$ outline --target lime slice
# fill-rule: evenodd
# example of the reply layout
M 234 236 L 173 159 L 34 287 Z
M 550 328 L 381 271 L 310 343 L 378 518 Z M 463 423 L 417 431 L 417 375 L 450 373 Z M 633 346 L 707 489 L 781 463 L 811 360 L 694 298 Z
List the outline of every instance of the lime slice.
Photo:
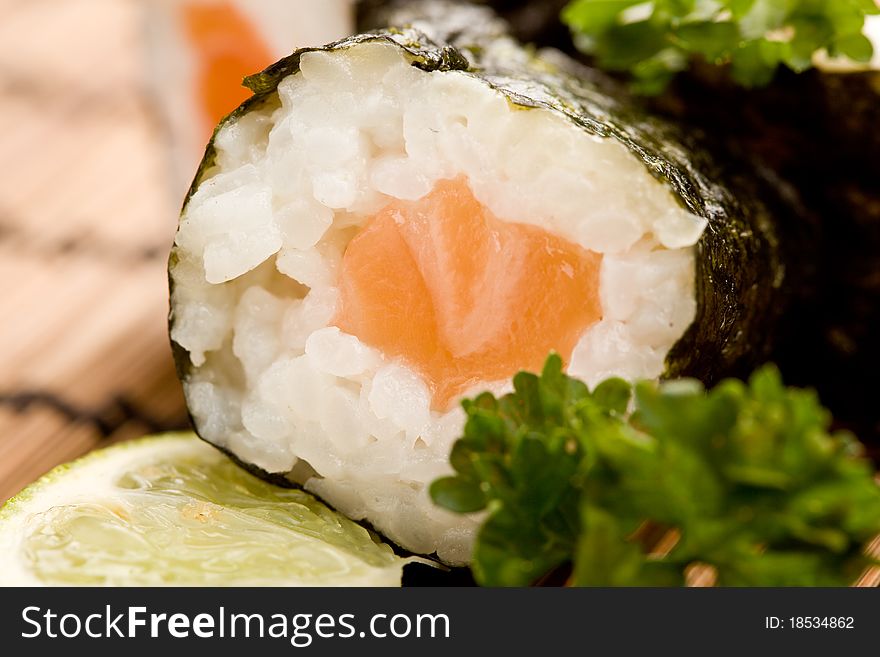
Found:
M 400 585 L 404 560 L 363 527 L 338 514 L 304 492 L 272 486 L 247 473 L 222 454 L 189 433 L 144 438 L 98 451 L 70 464 L 60 466 L 10 500 L 0 511 L 0 551 L 5 565 L 0 572 L 0 585 L 100 585 L 313 586 Z

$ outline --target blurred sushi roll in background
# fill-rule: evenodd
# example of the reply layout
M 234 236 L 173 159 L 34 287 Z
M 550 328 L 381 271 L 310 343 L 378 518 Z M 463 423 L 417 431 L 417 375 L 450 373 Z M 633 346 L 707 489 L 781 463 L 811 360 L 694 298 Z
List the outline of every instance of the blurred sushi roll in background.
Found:
M 731 187 L 710 159 L 670 126 L 644 116 L 617 84 L 555 52 L 533 53 L 507 35 L 507 25 L 487 9 L 460 2 L 405 2 L 378 13 L 388 26 L 323 47 L 301 49 L 247 81 L 255 95 L 222 122 L 209 146 L 184 208 L 170 262 L 171 298 L 170 334 L 196 432 L 250 468 L 276 481 L 304 486 L 352 518 L 365 520 L 406 549 L 465 564 L 479 518 L 449 514 L 430 503 L 426 486 L 449 471 L 449 449 L 464 427 L 460 398 L 487 389 L 503 392 L 516 371 L 539 369 L 551 350 L 562 355 L 569 373 L 593 384 L 613 374 L 631 379 L 690 374 L 708 381 L 762 360 L 785 304 L 788 280 L 777 228 L 763 204 Z
M 244 77 L 262 69 L 298 47 L 326 43 L 350 34 L 353 26 L 353 0 L 249 0 L 151 0 L 144 4 L 148 34 L 151 86 L 168 129 L 172 150 L 172 172 L 176 198 L 182 197 L 203 154 L 205 145 L 217 123 L 251 94 L 241 83 Z M 318 3 L 321 11 L 314 11 Z

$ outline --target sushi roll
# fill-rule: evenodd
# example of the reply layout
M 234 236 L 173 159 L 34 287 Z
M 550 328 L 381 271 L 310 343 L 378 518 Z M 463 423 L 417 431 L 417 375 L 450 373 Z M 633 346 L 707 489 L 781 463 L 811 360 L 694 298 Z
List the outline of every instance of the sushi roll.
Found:
M 198 434 L 262 476 L 311 491 L 350 517 L 367 522 L 404 548 L 455 564 L 467 563 L 478 518 L 454 515 L 433 506 L 426 491 L 431 481 L 449 472 L 449 450 L 464 426 L 460 399 L 485 389 L 503 393 L 516 371 L 539 369 L 551 350 L 561 354 L 569 373 L 593 384 L 607 377 L 650 378 L 683 373 L 710 380 L 760 356 L 784 304 L 785 280 L 775 227 L 764 207 L 728 189 L 708 158 L 690 148 L 673 128 L 644 116 L 612 82 L 554 52 L 533 53 L 513 40 L 492 11 L 459 2 L 411 2 L 385 15 L 390 26 L 317 48 L 301 49 L 245 82 L 255 94 L 218 126 L 185 203 L 170 260 L 170 334 L 190 413 Z
M 143 4 L 146 17 L 150 70 L 149 82 L 170 139 L 175 194 L 182 195 L 191 181 L 192 173 L 202 157 L 205 143 L 220 119 L 234 109 L 251 94 L 239 84 L 242 78 L 265 67 L 288 53 L 293 46 L 323 43 L 351 32 L 352 0 L 322 0 L 320 12 L 309 11 L 309 0 L 154 0 Z

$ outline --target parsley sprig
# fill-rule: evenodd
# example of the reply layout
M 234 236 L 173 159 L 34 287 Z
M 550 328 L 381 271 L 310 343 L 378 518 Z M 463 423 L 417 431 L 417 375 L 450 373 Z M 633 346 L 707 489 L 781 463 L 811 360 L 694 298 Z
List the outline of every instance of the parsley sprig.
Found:
M 813 54 L 824 49 L 830 56 L 843 56 L 858 62 L 870 61 L 873 53 L 872 45 L 862 32 L 866 15 L 880 13 L 875 0 L 639 0 L 572 0 L 563 11 L 562 19 L 573 31 L 576 45 L 587 54 L 594 55 L 600 67 L 632 73 L 636 90 L 650 94 L 660 92 L 677 72 L 685 70 L 696 57 L 717 65 L 729 64 L 732 78 L 744 86 L 763 86 L 769 82 L 780 64 L 799 72 L 811 67 Z
M 693 380 L 629 384 L 619 379 L 609 379 L 592 389 L 563 373 L 559 356 L 550 356 L 541 376 L 522 372 L 514 378 L 515 392 L 498 399 L 488 392 L 463 403 L 468 416 L 463 437 L 456 442 L 449 458 L 456 475 L 436 480 L 429 489 L 436 504 L 459 513 L 487 512 L 476 541 L 472 566 L 477 582 L 487 586 L 529 585 L 552 572 L 571 568 L 570 585 L 681 585 L 693 563 L 713 566 L 720 586 L 849 585 L 870 561 L 862 547 L 880 531 L 880 491 L 870 464 L 859 456 L 860 445 L 846 433 L 829 433 L 830 416 L 811 391 L 786 388 L 772 365 L 757 371 L 747 383 L 728 379 L 709 391 Z M 679 538 L 671 550 L 657 554 L 644 539 L 646 526 Z

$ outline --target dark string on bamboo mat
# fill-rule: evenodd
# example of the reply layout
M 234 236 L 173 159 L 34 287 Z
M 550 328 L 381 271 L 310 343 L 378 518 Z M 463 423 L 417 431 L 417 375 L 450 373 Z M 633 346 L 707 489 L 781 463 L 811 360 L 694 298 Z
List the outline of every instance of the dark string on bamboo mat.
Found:
M 124 426 L 130 423 L 140 424 L 151 433 L 189 429 L 189 419 L 182 415 L 167 419 L 162 419 L 144 409 L 124 396 L 116 396 L 94 409 L 75 404 L 52 392 L 35 390 L 27 390 L 9 393 L 0 393 L 0 407 L 7 407 L 18 413 L 24 413 L 37 408 L 47 409 L 57 413 L 72 423 L 92 425 L 104 440 L 108 438 Z
M 170 247 L 166 244 L 138 245 L 112 243 L 85 232 L 65 236 L 48 241 L 42 241 L 29 234 L 13 221 L 5 220 L 0 216 L 0 245 L 14 247 L 16 251 L 37 257 L 49 259 L 61 257 L 98 259 L 102 262 L 127 265 L 134 263 L 152 262 L 164 259 Z

